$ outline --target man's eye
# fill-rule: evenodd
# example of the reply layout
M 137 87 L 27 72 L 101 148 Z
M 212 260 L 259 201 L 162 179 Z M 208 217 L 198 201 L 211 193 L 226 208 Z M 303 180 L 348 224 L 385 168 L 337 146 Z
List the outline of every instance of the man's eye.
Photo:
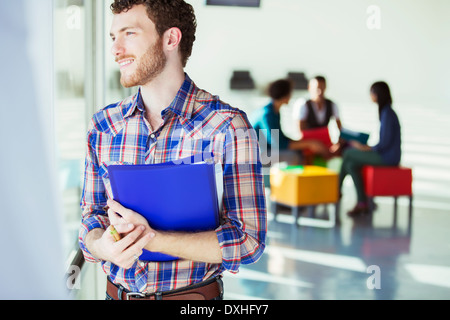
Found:
M 127 32 L 127 34 L 126 32 L 127 36 L 133 35 L 136 33 L 132 32 Z

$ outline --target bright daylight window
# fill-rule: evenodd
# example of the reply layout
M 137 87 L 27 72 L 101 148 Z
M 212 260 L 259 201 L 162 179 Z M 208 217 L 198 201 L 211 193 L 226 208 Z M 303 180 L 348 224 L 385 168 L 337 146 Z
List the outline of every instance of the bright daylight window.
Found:
M 85 139 L 87 124 L 87 101 L 85 93 L 86 66 L 85 1 L 81 0 L 59 0 L 54 2 L 54 61 L 55 83 L 55 122 L 56 152 L 59 174 L 59 183 L 62 197 L 61 201 L 64 226 L 64 247 L 68 255 L 73 250 L 76 243 L 80 219 L 80 204 L 83 176 L 85 145 Z
M 55 84 L 55 134 L 56 152 L 62 209 L 61 213 L 64 225 L 64 246 L 67 257 L 79 248 L 77 240 L 81 216 L 80 202 L 82 193 L 87 129 L 93 113 L 100 108 L 132 94 L 136 89 L 124 89 L 120 84 L 120 78 L 119 69 L 110 52 L 112 43 L 109 34 L 112 18 L 112 14 L 109 8 L 112 0 L 54 0 L 54 62 Z

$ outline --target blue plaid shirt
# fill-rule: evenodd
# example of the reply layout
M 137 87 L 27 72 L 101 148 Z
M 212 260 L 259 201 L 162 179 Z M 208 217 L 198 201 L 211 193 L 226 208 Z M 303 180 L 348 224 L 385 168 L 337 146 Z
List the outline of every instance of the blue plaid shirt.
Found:
M 79 243 L 87 262 L 101 262 L 103 269 L 113 282 L 123 285 L 128 291 L 152 293 L 176 289 L 200 282 L 220 274 L 227 270 L 236 274 L 240 265 L 255 263 L 261 256 L 264 250 L 267 227 L 267 222 L 264 187 L 258 141 L 244 113 L 222 102 L 218 98 L 198 88 L 186 74 L 185 81 L 171 104 L 162 113 L 164 124 L 153 133 L 144 115 L 144 107 L 140 92 L 118 103 L 106 107 L 94 115 L 87 136 L 87 148 L 84 187 L 81 201 L 82 213 L 82 221 L 79 236 Z M 131 269 L 123 269 L 109 262 L 99 260 L 91 254 L 85 245 L 86 235 L 92 230 L 98 228 L 107 229 L 110 223 L 103 209 L 106 205 L 107 199 L 112 197 L 108 174 L 108 166 L 114 164 L 140 164 L 161 163 L 181 159 L 204 152 L 213 153 L 216 163 L 221 163 L 223 168 L 223 199 L 221 216 L 223 223 L 215 230 L 222 252 L 223 260 L 221 264 L 212 264 L 183 260 L 164 262 L 151 262 L 137 261 Z M 159 181 L 148 181 L 155 184 Z

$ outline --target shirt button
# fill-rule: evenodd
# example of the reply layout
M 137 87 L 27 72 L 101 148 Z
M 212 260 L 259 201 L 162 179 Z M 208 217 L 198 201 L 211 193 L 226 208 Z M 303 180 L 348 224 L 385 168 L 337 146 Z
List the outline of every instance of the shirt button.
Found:
M 150 137 L 151 139 L 155 139 L 156 135 L 155 137 L 155 134 L 151 134 Z

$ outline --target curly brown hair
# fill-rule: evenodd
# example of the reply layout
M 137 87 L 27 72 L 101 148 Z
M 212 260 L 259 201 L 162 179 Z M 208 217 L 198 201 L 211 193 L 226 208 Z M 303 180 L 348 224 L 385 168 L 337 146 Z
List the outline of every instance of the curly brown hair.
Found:
M 182 33 L 182 38 L 180 44 L 180 52 L 183 66 L 185 67 L 190 56 L 191 56 L 193 44 L 197 38 L 195 36 L 197 25 L 196 19 L 193 7 L 189 4 L 182 0 L 115 0 L 111 5 L 111 9 L 114 14 L 118 14 L 130 10 L 133 6 L 142 4 L 146 6 L 148 15 L 154 24 L 159 35 L 162 36 L 164 32 L 173 27 L 179 28 Z

